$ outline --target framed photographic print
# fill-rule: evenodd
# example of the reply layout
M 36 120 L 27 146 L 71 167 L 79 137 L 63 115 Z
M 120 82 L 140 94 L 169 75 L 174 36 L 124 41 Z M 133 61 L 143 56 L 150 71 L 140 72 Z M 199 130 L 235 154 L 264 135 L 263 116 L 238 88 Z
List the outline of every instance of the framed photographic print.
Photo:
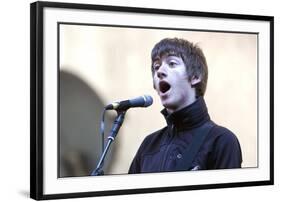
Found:
M 30 196 L 35 200 L 111 195 L 175 191 L 265 185 L 272 185 L 274 177 L 273 128 L 274 16 L 264 16 L 160 9 L 49 2 L 36 2 L 31 4 L 31 55 L 31 81 L 30 182 Z

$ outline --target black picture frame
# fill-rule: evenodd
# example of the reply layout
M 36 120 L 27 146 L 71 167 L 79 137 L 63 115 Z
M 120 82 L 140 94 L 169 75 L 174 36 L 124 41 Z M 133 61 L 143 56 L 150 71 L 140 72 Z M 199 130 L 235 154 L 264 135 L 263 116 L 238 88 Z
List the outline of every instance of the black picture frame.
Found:
M 234 187 L 256 186 L 263 185 L 274 185 L 274 93 L 274 16 L 266 16 L 234 14 L 225 13 L 203 12 L 147 8 L 126 7 L 82 4 L 49 2 L 35 2 L 30 5 L 30 96 L 30 184 L 30 197 L 37 200 L 69 198 L 113 195 L 161 192 L 207 189 Z M 229 19 L 267 23 L 269 36 L 268 35 L 269 65 L 268 63 L 269 71 L 269 105 L 264 107 L 268 110 L 270 119 L 268 135 L 269 143 L 269 160 L 268 171 L 269 178 L 261 180 L 252 180 L 240 182 L 212 183 L 208 184 L 186 185 L 163 187 L 154 187 L 127 189 L 108 190 L 71 192 L 63 193 L 60 192 L 49 194 L 44 193 L 44 134 L 44 118 L 43 120 L 45 99 L 44 92 L 44 64 L 44 28 L 45 18 L 44 12 L 45 8 L 68 9 L 93 12 L 98 11 L 124 12 L 132 14 L 147 14 L 171 16 L 187 16 L 203 18 L 220 19 Z

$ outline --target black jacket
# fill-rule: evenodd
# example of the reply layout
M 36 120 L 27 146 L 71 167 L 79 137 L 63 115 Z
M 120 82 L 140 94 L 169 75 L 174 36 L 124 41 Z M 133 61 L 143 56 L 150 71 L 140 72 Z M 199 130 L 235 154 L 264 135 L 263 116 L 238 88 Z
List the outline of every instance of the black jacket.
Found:
M 161 112 L 164 116 L 168 125 L 160 130 L 146 137 L 139 148 L 129 169 L 129 173 L 137 173 L 158 172 L 175 171 L 177 163 L 183 159 L 183 153 L 188 146 L 192 141 L 194 135 L 203 124 L 211 121 L 207 109 L 204 99 L 200 97 L 192 104 L 176 112 L 169 115 L 165 109 Z M 231 168 L 241 168 L 242 156 L 239 142 L 235 135 L 229 130 L 223 127 L 214 124 L 204 141 L 193 161 L 192 164 L 191 170 L 220 169 Z

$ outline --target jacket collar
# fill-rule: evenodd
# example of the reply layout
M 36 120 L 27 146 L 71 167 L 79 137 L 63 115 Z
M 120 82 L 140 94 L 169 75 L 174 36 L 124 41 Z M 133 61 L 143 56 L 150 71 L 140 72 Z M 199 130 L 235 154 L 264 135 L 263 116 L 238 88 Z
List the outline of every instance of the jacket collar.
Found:
M 168 126 L 175 126 L 177 130 L 182 130 L 195 128 L 210 120 L 206 104 L 203 97 L 199 97 L 194 103 L 185 107 L 184 108 L 172 113 L 173 114 L 168 114 L 167 110 L 163 109 L 161 112 L 165 118 Z

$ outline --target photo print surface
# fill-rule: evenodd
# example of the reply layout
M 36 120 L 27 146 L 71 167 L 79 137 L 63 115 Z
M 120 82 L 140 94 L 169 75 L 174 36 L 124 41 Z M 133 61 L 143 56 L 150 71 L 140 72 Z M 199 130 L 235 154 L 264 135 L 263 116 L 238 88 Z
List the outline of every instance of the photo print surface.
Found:
M 127 174 L 131 163 L 141 143 L 145 137 L 153 132 L 166 126 L 165 120 L 160 112 L 163 108 L 160 99 L 153 87 L 153 80 L 151 72 L 151 50 L 156 43 L 165 38 L 183 38 L 195 44 L 201 48 L 206 58 L 209 72 L 205 99 L 211 119 L 218 124 L 228 128 L 236 135 L 240 143 L 243 157 L 242 168 L 252 168 L 258 166 L 257 143 L 258 139 L 257 126 L 257 109 L 258 71 L 257 67 L 258 35 L 254 33 L 219 32 L 204 30 L 176 30 L 165 28 L 161 29 L 137 27 L 111 26 L 84 24 L 60 23 L 59 28 L 59 51 L 60 97 L 60 110 L 59 177 L 74 176 L 88 176 L 97 165 L 101 152 L 101 145 L 100 126 L 102 110 L 106 105 L 116 101 L 124 100 L 147 94 L 153 97 L 154 103 L 148 108 L 134 108 L 128 110 L 123 124 L 110 151 L 107 155 L 103 169 L 105 175 L 120 174 Z M 114 120 L 115 113 L 108 110 L 106 124 L 106 137 Z

